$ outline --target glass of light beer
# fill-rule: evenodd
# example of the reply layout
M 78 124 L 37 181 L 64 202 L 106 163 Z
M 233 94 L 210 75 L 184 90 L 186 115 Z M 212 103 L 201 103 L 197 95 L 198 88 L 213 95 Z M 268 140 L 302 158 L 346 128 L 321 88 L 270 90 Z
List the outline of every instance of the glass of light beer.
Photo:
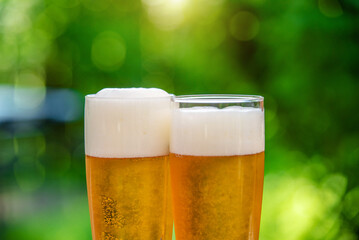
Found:
M 96 94 L 86 96 L 85 109 L 85 141 L 87 186 L 92 232 L 93 240 L 170 240 L 172 236 L 172 216 L 169 175 L 169 135 L 171 96 L 162 90 L 158 89 L 141 89 L 104 89 Z
M 237 95 L 197 95 L 193 96 L 179 96 L 174 98 L 174 108 L 172 114 L 170 145 L 170 167 L 176 240 L 258 240 L 260 223 L 264 172 L 264 116 L 263 97 L 259 96 Z

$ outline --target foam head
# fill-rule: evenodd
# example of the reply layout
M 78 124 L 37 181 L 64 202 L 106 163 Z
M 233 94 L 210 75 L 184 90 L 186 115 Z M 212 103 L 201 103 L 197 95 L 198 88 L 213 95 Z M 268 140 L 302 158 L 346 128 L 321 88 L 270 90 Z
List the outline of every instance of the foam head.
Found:
M 86 155 L 105 158 L 130 158 L 141 157 L 162 156 L 168 154 L 169 142 L 170 95 L 161 89 L 150 88 L 150 89 L 141 88 L 119 89 L 112 89 L 108 88 L 100 91 L 96 94 L 86 96 L 85 111 L 85 149 Z
M 173 113 L 171 130 L 170 151 L 176 154 L 198 156 L 222 156 L 245 155 L 258 153 L 264 151 L 264 112 L 259 108 L 254 108 L 234 106 L 221 109 L 213 107 L 196 107 L 175 109 Z
M 162 97 L 166 97 L 170 95 L 162 89 L 154 88 L 105 88 L 101 90 L 96 94 L 96 97 L 113 98 L 119 98 L 123 99 L 132 98 L 144 98 L 155 97 L 155 98 Z

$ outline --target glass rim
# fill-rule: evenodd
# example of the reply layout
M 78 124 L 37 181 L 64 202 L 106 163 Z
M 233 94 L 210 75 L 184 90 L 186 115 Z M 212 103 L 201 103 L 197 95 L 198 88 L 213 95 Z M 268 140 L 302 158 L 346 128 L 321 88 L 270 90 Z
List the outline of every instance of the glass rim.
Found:
M 179 103 L 240 103 L 259 102 L 263 102 L 264 98 L 263 96 L 257 95 L 232 94 L 199 94 L 197 95 L 183 95 L 175 96 L 173 97 L 173 101 Z
M 96 94 L 87 94 L 89 95 L 85 95 L 85 99 L 95 99 L 102 100 L 100 99 L 107 100 L 157 100 L 170 98 L 169 99 L 175 98 L 173 94 L 168 94 L 167 96 L 151 97 L 152 96 L 144 97 L 125 97 L 103 96 L 96 96 Z

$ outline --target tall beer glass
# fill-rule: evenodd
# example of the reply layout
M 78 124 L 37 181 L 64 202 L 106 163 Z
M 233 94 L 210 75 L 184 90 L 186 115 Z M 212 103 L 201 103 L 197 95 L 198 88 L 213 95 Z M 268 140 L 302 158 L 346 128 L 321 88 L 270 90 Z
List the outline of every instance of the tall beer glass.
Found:
M 169 133 L 171 96 L 159 89 L 105 89 L 96 94 L 86 96 L 85 111 L 85 137 L 86 169 L 88 196 L 93 240 L 170 240 L 172 236 L 172 215 L 169 176 Z
M 170 165 L 176 240 L 258 240 L 262 200 L 264 169 L 264 117 L 263 98 L 259 96 L 229 95 L 198 95 L 196 96 L 180 96 L 175 98 L 172 119 L 170 147 Z

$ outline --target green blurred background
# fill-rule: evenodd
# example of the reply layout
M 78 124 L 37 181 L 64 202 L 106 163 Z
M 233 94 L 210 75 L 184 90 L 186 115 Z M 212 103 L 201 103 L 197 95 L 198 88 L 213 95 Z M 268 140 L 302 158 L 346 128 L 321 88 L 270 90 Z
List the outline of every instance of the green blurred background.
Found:
M 0 239 L 9 240 L 80 240 L 91 239 L 91 232 L 86 192 L 84 151 L 83 112 L 84 96 L 106 87 L 158 87 L 175 94 L 228 93 L 259 94 L 265 96 L 266 118 L 266 161 L 264 195 L 260 240 L 334 239 L 347 240 L 359 239 L 359 116 L 357 107 L 359 102 L 359 0 L 353 0 L 271 0 L 108 0 L 0 0 Z

